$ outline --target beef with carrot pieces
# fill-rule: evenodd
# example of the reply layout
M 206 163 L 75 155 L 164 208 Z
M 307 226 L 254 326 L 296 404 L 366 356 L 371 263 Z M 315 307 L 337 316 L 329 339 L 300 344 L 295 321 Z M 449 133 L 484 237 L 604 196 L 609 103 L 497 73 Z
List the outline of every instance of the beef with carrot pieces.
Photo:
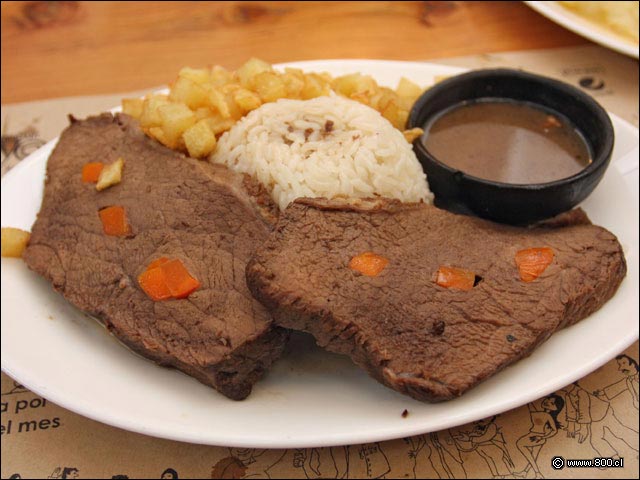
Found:
M 456 397 L 531 352 L 557 330 L 577 322 L 601 307 L 616 291 L 627 271 L 622 248 L 613 233 L 585 221 L 585 215 L 570 211 L 565 218 L 532 229 L 501 225 L 477 218 L 456 215 L 426 204 L 404 204 L 388 200 L 361 201 L 357 204 L 317 199 L 300 199 L 286 209 L 267 241 L 259 247 L 246 269 L 250 291 L 272 312 L 277 325 L 314 334 L 318 344 L 332 351 L 346 354 L 384 385 L 421 400 L 440 401 Z M 361 252 L 375 252 L 390 260 L 377 276 L 358 275 L 344 265 Z M 522 281 L 518 263 L 528 274 L 537 276 L 534 281 Z
M 243 399 L 283 351 L 287 333 L 274 325 L 268 312 L 250 295 L 244 277 L 244 268 L 255 248 L 266 239 L 272 227 L 272 212 L 277 210 L 268 197 L 245 177 L 220 166 L 188 158 L 164 147 L 146 136 L 135 121 L 125 115 L 106 114 L 73 123 L 62 135 L 48 162 L 43 202 L 24 256 L 27 265 L 45 278 L 74 305 L 99 319 L 117 337 L 135 351 L 162 365 L 176 367 L 233 399 Z M 80 181 L 69 181 L 70 172 L 81 172 L 85 165 L 105 156 L 109 154 L 108 164 L 118 166 L 112 159 L 126 159 L 125 169 L 105 179 L 109 187 L 99 191 Z

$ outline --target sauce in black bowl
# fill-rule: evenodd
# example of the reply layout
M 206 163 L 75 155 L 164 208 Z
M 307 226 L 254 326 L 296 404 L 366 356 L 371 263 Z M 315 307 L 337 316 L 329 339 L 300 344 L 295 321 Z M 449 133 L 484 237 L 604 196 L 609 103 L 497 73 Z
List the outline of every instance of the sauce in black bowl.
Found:
M 592 160 L 587 143 L 570 121 L 558 113 L 526 102 L 505 101 L 493 98 L 485 98 L 456 105 L 431 120 L 424 128 L 423 143 L 431 154 L 451 167 L 479 178 L 499 182 L 518 184 L 543 183 L 567 178 L 583 170 Z
M 452 77 L 439 83 L 425 92 L 415 103 L 410 113 L 407 128 L 421 127 L 427 130 L 426 135 L 413 141 L 414 150 L 426 173 L 430 187 L 435 196 L 435 205 L 454 212 L 475 215 L 502 223 L 521 225 L 533 223 L 556 215 L 574 207 L 591 193 L 601 179 L 610 161 L 614 140 L 613 127 L 606 111 L 587 94 L 568 84 L 549 78 L 518 70 L 492 69 L 474 71 Z M 512 150 L 517 158 L 524 151 L 514 148 L 498 148 L 499 144 L 510 145 L 504 133 L 493 133 L 462 138 L 448 140 L 447 151 L 440 151 L 436 156 L 428 147 L 430 130 L 438 120 L 462 105 L 481 104 L 489 99 L 511 105 L 525 105 L 543 112 L 550 126 L 558 122 L 566 134 L 577 134 L 578 142 L 583 140 L 588 156 L 585 167 L 579 164 L 574 173 L 565 170 L 546 177 L 550 169 L 546 152 L 537 147 L 532 148 L 528 155 L 526 179 L 494 174 L 510 162 L 501 155 Z M 472 173 L 451 164 L 455 161 L 453 152 L 462 152 L 466 148 L 466 155 L 486 163 Z M 581 163 L 586 155 L 575 145 L 569 148 L 569 156 L 578 156 Z M 487 148 L 495 153 L 502 151 L 500 158 L 487 154 Z

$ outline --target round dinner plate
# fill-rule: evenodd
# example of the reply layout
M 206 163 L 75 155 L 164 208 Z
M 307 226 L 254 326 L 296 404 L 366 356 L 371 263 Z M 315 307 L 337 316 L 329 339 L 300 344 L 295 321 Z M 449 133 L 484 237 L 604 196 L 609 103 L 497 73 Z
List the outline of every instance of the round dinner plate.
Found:
M 34 392 L 63 407 L 92 419 L 139 433 L 188 442 L 236 447 L 269 448 L 311 447 L 364 443 L 414 435 L 456 426 L 517 407 L 560 388 L 588 374 L 628 347 L 638 336 L 638 130 L 612 114 L 616 135 L 613 163 L 599 186 L 583 205 L 593 222 L 614 231 L 624 248 L 629 270 L 616 295 L 592 316 L 554 335 L 530 355 L 455 400 L 437 404 L 424 404 L 380 385 L 345 357 L 321 351 L 307 335 L 294 335 L 291 352 L 273 367 L 245 401 L 234 402 L 178 371 L 163 368 L 130 352 L 96 322 L 68 303 L 19 259 L 2 258 L 1 289 L 1 334 L 2 370 Z M 1 199 L 2 225 L 30 230 L 40 206 L 46 161 L 55 144 L 53 140 L 19 164 L 2 179 Z M 325 71 L 338 75 L 355 71 L 374 76 L 381 84 L 394 87 L 402 75 L 422 85 L 430 85 L 436 77 L 458 73 L 460 69 L 424 63 L 355 60 L 299 62 L 293 65 L 308 71 Z
M 557 2 L 553 1 L 524 1 L 528 6 L 549 19 L 562 26 L 594 42 L 618 52 L 632 57 L 639 58 L 639 45 L 626 37 L 617 34 L 605 26 L 597 23 L 585 17 L 579 15 L 565 8 Z

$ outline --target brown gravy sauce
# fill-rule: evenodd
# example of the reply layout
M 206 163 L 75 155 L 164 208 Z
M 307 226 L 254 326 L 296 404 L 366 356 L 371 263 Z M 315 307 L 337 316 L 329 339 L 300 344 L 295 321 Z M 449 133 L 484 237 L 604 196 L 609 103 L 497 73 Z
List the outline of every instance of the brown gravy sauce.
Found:
M 473 176 L 493 181 L 516 184 L 544 183 L 569 177 L 583 170 L 591 161 L 591 156 L 586 142 L 579 132 L 564 118 L 557 113 L 525 102 L 506 101 L 501 99 L 482 99 L 471 102 L 464 102 L 447 110 L 425 126 L 422 141 L 429 152 L 442 163 Z

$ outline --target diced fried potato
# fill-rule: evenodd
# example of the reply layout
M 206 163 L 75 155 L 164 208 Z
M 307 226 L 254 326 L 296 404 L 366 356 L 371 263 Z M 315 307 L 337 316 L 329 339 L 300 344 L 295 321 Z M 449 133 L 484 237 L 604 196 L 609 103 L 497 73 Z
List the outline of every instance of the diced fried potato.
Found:
M 180 77 L 172 85 L 169 97 L 171 101 L 185 103 L 189 108 L 194 109 L 207 105 L 208 95 L 207 90 L 198 84 L 188 78 Z
M 421 128 L 416 128 L 418 127 L 403 131 L 403 134 L 408 143 L 412 143 L 415 139 L 419 138 L 424 132 L 425 131 Z
M 96 190 L 101 191 L 107 188 L 116 184 L 120 183 L 122 178 L 122 172 L 124 164 L 124 160 L 122 158 L 118 158 L 116 161 L 104 166 L 100 173 L 98 180 L 96 184 Z
M 122 109 L 123 113 L 127 114 L 135 118 L 140 118 L 142 114 L 143 110 L 143 103 L 144 105 L 143 99 L 139 98 L 132 99 L 122 99 Z
M 194 109 L 194 114 L 196 118 L 197 121 L 207 118 L 212 117 L 214 114 L 209 107 L 202 107 L 195 110 Z
M 233 98 L 235 102 L 244 112 L 248 112 L 257 108 L 261 106 L 262 102 L 259 96 L 255 93 L 243 88 L 241 88 L 233 92 Z
M 177 139 L 169 139 L 161 127 L 150 127 L 144 131 L 150 136 L 158 141 L 167 147 L 173 149 L 177 149 Z
M 178 139 L 186 129 L 192 126 L 196 121 L 195 115 L 184 103 L 171 103 L 166 105 L 163 105 L 158 108 L 159 114 L 162 120 L 162 128 L 166 135 L 169 142 L 174 141 Z
M 1 227 L 1 255 L 4 257 L 14 257 L 18 258 L 21 257 L 24 250 L 25 249 L 30 237 L 30 233 L 23 230 L 11 227 Z
M 398 113 L 399 109 L 395 100 L 390 100 L 381 111 L 382 116 L 391 122 L 396 128 L 403 129 L 404 125 L 398 126 Z
M 397 129 L 402 130 L 405 128 L 408 120 L 409 115 L 409 111 L 401 108 L 399 108 L 396 114 L 396 118 L 395 122 L 391 122 Z
M 235 123 L 235 121 L 229 118 L 223 118 L 216 116 L 208 119 L 210 128 L 216 136 L 223 133 L 231 128 Z
M 304 79 L 305 74 L 304 74 L 303 70 L 296 68 L 289 67 L 285 67 L 284 71 L 285 73 L 296 77 L 301 80 L 305 80 Z
M 304 81 L 304 86 L 301 92 L 301 99 L 311 99 L 320 96 L 328 94 L 327 87 L 323 81 L 318 77 L 314 75 L 306 75 Z
M 233 73 L 228 71 L 224 67 L 215 65 L 217 66 L 212 67 L 211 72 L 211 81 L 210 81 L 213 86 L 220 86 L 224 85 L 233 81 Z
M 422 93 L 422 89 L 418 85 L 402 76 L 395 91 L 401 97 L 406 97 L 416 99 Z
M 242 66 L 236 71 L 236 76 L 239 82 L 244 88 L 252 88 L 252 80 L 261 73 L 266 72 L 270 72 L 273 70 L 270 64 L 262 60 L 255 58 L 251 58 Z
M 274 72 L 265 71 L 255 76 L 253 80 L 253 84 L 256 92 L 264 102 L 270 102 L 275 101 L 286 96 L 286 90 L 285 85 L 281 78 Z
M 199 121 L 183 133 L 182 137 L 189 155 L 194 158 L 201 158 L 207 156 L 215 149 L 216 143 L 216 138 L 210 126 L 210 122 L 207 119 Z
M 302 90 L 304 87 L 304 77 L 300 77 L 297 73 L 291 72 L 286 72 L 280 76 L 281 79 L 285 86 L 286 93 L 286 97 L 289 98 L 296 99 L 300 98 Z
M 373 93 L 378 87 L 375 81 L 372 77 L 356 73 L 357 74 L 344 75 L 333 80 L 332 85 L 333 89 L 338 93 L 347 97 L 350 97 L 355 94 L 369 93 Z
M 211 82 L 211 74 L 210 70 L 206 69 L 196 69 L 188 67 L 183 67 L 180 71 L 178 75 L 180 77 L 186 78 L 192 81 L 197 84 L 205 85 Z
M 208 102 L 211 107 L 218 111 L 220 115 L 224 118 L 231 118 L 231 113 L 229 107 L 226 102 L 225 95 L 220 89 L 216 88 L 211 88 L 209 91 Z
M 193 156 L 203 155 L 211 141 L 211 136 L 206 134 L 203 125 L 195 126 L 204 120 L 214 138 L 230 129 L 240 118 L 265 103 L 275 101 L 281 98 L 308 99 L 330 94 L 334 92 L 376 109 L 396 127 L 403 130 L 411 107 L 422 91 L 419 86 L 405 78 L 401 79 L 396 90 L 381 86 L 370 76 L 357 73 L 334 78 L 328 73 L 307 73 L 295 68 L 285 68 L 283 72 L 274 71 L 270 64 L 256 58 L 251 58 L 235 72 L 231 72 L 220 66 L 199 69 L 187 67 L 181 69 L 168 95 L 150 95 L 143 99 L 123 99 L 123 111 L 139 118 L 143 131 L 168 147 L 177 150 L 189 150 Z
M 234 96 L 236 91 L 238 91 L 241 87 L 236 88 L 238 89 L 228 89 L 225 95 L 225 102 L 227 106 L 230 115 L 230 119 L 236 121 L 243 117 L 245 113 L 239 106 L 236 102 Z M 222 90 L 225 90 L 224 86 Z
M 162 120 L 157 109 L 161 106 L 170 103 L 167 95 L 152 95 L 145 98 L 143 102 L 143 111 L 140 117 L 140 123 L 142 127 L 159 126 L 162 122 Z

